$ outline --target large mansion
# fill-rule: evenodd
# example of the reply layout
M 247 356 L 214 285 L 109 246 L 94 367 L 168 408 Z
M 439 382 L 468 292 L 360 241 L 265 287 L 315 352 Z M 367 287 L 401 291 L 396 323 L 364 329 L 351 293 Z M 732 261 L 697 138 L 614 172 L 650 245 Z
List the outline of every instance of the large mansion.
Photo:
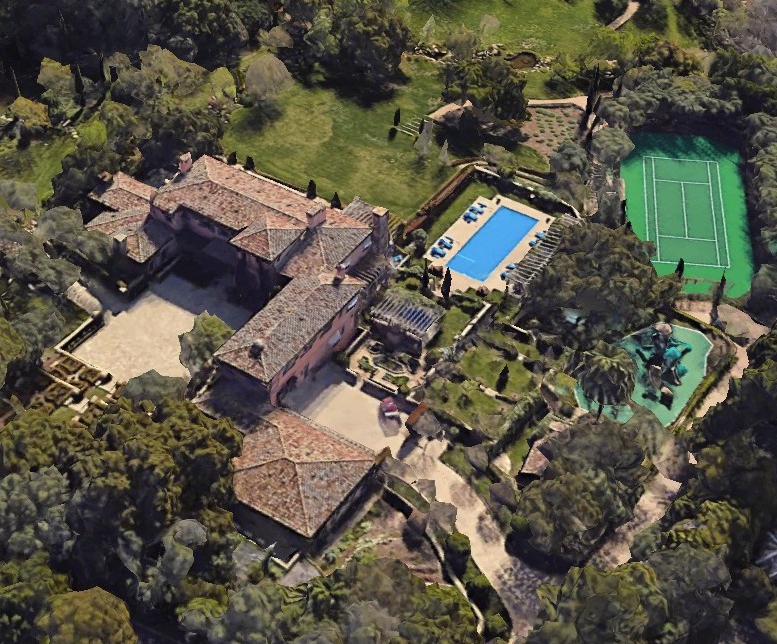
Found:
M 194 162 L 182 156 L 179 173 L 158 190 L 119 172 L 89 196 L 107 209 L 86 225 L 88 229 L 102 231 L 114 239 L 113 275 L 130 288 L 142 284 L 184 256 L 206 268 L 211 267 L 232 275 L 234 288 L 248 306 L 258 312 L 217 351 L 214 357 L 222 375 L 261 388 L 275 406 L 283 392 L 352 339 L 369 292 L 388 274 L 389 266 L 385 256 L 389 244 L 388 211 L 356 199 L 341 211 L 321 199 L 205 155 Z

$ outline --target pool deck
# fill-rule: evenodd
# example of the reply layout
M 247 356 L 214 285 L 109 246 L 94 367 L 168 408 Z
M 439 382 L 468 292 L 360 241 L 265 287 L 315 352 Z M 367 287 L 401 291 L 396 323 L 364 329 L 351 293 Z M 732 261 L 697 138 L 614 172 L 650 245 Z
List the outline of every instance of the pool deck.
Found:
M 453 249 L 448 250 L 445 258 L 436 258 L 431 255 L 431 249 L 437 245 L 438 238 L 429 240 L 432 245 L 424 256 L 429 260 L 430 266 L 438 266 L 447 267 L 448 263 L 469 240 L 492 216 L 502 205 L 538 220 L 537 222 L 486 279 L 481 282 L 451 269 L 452 291 L 465 291 L 470 287 L 477 288 L 484 285 L 490 289 L 505 290 L 505 281 L 500 276 L 507 264 L 520 262 L 530 249 L 529 242 L 536 238 L 535 233 L 546 229 L 554 221 L 554 217 L 531 207 L 500 195 L 493 199 L 478 197 L 473 203 L 479 202 L 488 205 L 476 222 L 468 223 L 462 219 L 463 211 L 457 219 L 442 235 L 454 239 Z

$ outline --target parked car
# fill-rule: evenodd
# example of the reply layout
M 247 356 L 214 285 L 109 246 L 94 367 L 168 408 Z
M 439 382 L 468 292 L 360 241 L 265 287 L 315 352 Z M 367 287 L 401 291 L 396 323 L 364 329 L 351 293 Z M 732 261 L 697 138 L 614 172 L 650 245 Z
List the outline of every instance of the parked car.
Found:
M 441 247 L 449 250 L 452 249 L 452 244 L 444 238 L 440 238 L 437 243 L 439 247 Z
M 447 253 L 444 249 L 438 247 L 434 247 L 431 251 L 431 255 L 436 258 L 440 258 L 445 257 Z

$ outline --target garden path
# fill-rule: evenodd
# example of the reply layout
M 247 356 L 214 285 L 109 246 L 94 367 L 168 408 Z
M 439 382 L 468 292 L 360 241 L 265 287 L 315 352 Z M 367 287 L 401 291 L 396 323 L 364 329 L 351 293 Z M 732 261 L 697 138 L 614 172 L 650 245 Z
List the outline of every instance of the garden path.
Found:
M 505 550 L 504 536 L 488 508 L 467 482 L 438 458 L 448 445 L 442 441 L 431 441 L 423 448 L 416 449 L 402 460 L 412 467 L 417 479 L 429 479 L 435 481 L 437 501 L 453 504 L 457 509 L 456 525 L 458 530 L 470 538 L 472 558 L 482 572 L 488 579 L 506 606 L 513 623 L 513 635 L 510 642 L 524 641 L 540 609 L 536 591 L 542 583 L 559 583 L 561 578 L 533 569 L 521 560 L 508 554 Z
M 624 13 L 607 25 L 610 29 L 617 30 L 628 22 L 636 13 L 640 7 L 640 3 L 636 1 L 630 1 Z

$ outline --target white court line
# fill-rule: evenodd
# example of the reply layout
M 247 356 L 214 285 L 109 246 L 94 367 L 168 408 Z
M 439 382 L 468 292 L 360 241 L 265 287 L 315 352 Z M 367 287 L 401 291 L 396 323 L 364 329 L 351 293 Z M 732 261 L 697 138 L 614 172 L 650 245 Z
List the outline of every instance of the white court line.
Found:
M 679 239 L 691 241 L 712 242 L 716 242 L 716 239 L 710 239 L 702 238 L 688 237 L 680 236 L 666 235 L 662 234 L 661 237 L 664 238 L 675 239 Z
M 684 194 L 684 183 L 680 181 L 681 189 L 681 199 L 683 208 L 683 212 L 685 235 L 686 239 L 689 239 L 688 232 L 688 224 L 687 217 L 686 204 Z
M 693 266 L 715 268 L 729 268 L 728 266 L 714 265 L 710 264 L 706 264 L 687 262 L 683 263 L 687 266 Z M 676 262 L 663 260 L 657 260 L 653 263 L 661 263 L 673 265 L 676 265 Z
M 656 179 L 655 181 L 659 182 L 672 183 L 683 184 L 702 185 L 711 186 L 711 184 L 706 182 L 684 181 L 673 180 L 661 179 Z
M 656 261 L 661 261 L 660 254 L 660 243 L 659 234 L 658 219 L 657 196 L 656 190 L 655 171 L 655 160 L 651 158 L 652 169 L 653 177 L 652 175 L 653 183 L 653 192 L 655 215 L 656 243 Z
M 715 212 L 714 199 L 714 195 L 712 191 L 712 181 L 710 167 L 710 163 L 708 160 L 707 165 L 707 169 L 710 186 L 709 192 L 710 194 L 710 200 L 712 212 L 713 226 L 714 235 L 715 239 L 716 253 L 716 259 L 718 264 L 720 264 L 720 252 L 717 235 L 716 216 Z
M 645 206 L 646 232 L 646 241 L 650 241 L 649 238 L 649 227 L 648 205 L 647 182 L 647 176 L 645 159 L 644 155 L 642 159 L 643 167 L 643 187 Z
M 723 230 L 726 250 L 726 259 L 727 261 L 726 268 L 730 267 L 730 254 L 727 236 L 726 228 L 726 224 L 725 211 L 723 202 L 722 185 L 720 177 L 720 171 L 719 164 L 716 160 L 715 163 L 717 169 L 718 187 L 721 205 L 721 210 L 723 226 Z
M 648 156 L 645 158 L 655 159 L 675 161 L 684 161 L 701 163 L 705 163 L 705 161 L 697 159 L 678 158 L 658 156 Z

